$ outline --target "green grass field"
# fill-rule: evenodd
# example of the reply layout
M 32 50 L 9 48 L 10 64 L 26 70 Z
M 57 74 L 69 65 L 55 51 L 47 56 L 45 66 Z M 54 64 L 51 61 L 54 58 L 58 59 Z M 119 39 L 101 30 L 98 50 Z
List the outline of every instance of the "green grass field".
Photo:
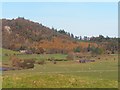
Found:
M 1 50 L 3 55 L 6 54 L 10 54 L 11 55 L 16 54 L 20 54 L 20 52 L 10 50 L 6 49 L 1 48 L 3 49 L 1 49 L 0 47 L 0 51 Z
M 117 55 L 110 55 L 106 57 L 104 57 L 102 55 L 100 60 L 96 59 L 96 62 L 90 63 L 79 63 L 76 61 L 57 61 L 57 64 L 53 64 L 53 62 L 47 61 L 46 60 L 46 64 L 42 65 L 35 64 L 35 67 L 32 69 L 17 70 L 9 71 L 4 71 L 3 74 L 3 88 L 117 88 L 118 86 L 118 60 Z M 51 54 L 46 55 L 18 55 L 19 58 L 37 58 L 37 60 L 39 60 L 51 57 L 60 58 L 61 58 L 65 59 L 66 55 L 56 54 Z M 3 56 L 3 62 L 7 62 L 10 60 L 6 60 L 10 57 L 6 56 Z M 106 58 L 108 59 L 106 60 L 105 58 Z M 115 57 L 115 61 L 114 59 Z

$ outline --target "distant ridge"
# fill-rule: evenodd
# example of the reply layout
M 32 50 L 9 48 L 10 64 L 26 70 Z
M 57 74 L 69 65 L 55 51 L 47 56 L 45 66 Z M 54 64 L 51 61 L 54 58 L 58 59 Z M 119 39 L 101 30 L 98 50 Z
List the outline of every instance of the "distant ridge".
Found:
M 74 39 L 73 35 L 69 33 L 64 31 L 64 30 L 57 31 L 57 30 L 53 28 L 51 30 L 49 27 L 43 26 L 43 25 L 36 22 L 31 21 L 20 17 L 18 17 L 18 18 L 10 20 L 6 19 L 2 19 L 2 40 L 3 48 L 14 50 L 27 49 L 35 49 L 42 48 L 48 52 L 61 53 L 66 53 L 71 51 L 76 47 L 80 46 L 85 47 L 87 47 L 90 43 L 86 42 L 79 42 L 75 40 Z M 92 43 L 90 44 L 96 45 L 95 43 Z

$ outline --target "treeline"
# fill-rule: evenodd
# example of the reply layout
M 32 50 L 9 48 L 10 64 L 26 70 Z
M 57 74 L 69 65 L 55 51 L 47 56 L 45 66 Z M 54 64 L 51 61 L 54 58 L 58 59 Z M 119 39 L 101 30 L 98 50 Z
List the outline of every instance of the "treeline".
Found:
M 70 32 L 66 32 L 63 30 L 61 30 L 57 32 L 64 34 L 65 34 L 69 36 L 75 40 L 76 41 L 84 41 L 97 43 L 98 47 L 96 47 L 92 46 L 92 48 L 89 44 L 88 47 L 89 48 L 76 47 L 74 50 L 74 52 L 80 52 L 87 51 L 85 52 L 89 51 L 87 52 L 92 51 L 90 52 L 100 54 L 103 53 L 108 53 L 109 54 L 110 53 L 115 54 L 113 53 L 118 53 L 118 38 L 116 37 L 112 37 L 106 36 L 106 37 L 102 35 L 100 35 L 96 37 L 92 36 L 93 37 L 82 36 L 84 37 L 80 36 L 73 36 L 75 35 L 68 33 Z
M 118 38 L 116 37 L 112 37 L 106 36 L 106 37 L 102 35 L 96 36 L 97 37 L 93 36 L 92 37 L 84 36 L 77 36 L 71 33 L 67 32 L 64 30 L 58 30 L 59 33 L 67 35 L 76 40 L 90 41 L 95 42 L 118 42 Z M 52 29 L 57 31 L 57 29 L 53 29 L 55 28 Z

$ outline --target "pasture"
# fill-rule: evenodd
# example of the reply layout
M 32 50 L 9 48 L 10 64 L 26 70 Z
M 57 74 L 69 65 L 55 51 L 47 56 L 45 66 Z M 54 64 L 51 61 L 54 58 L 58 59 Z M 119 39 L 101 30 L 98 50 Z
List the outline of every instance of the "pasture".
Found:
M 3 72 L 3 88 L 117 88 L 118 86 L 118 59 L 117 55 L 110 55 L 106 56 L 98 56 L 102 59 L 99 60 L 97 57 L 95 58 L 96 62 L 84 63 L 80 63 L 74 60 L 72 62 L 71 60 L 65 61 L 57 61 L 56 65 L 55 63 L 54 65 L 52 61 L 46 61 L 46 64 L 41 65 L 35 64 L 35 67 L 31 69 L 16 70 L 6 71 Z M 22 54 L 24 55 L 19 55 L 16 57 L 23 58 L 36 58 L 37 61 L 48 58 L 52 57 L 60 59 L 65 59 L 66 57 L 66 55 L 57 54 L 39 55 L 28 55 Z M 8 58 L 10 57 L 8 56 L 3 56 L 3 63 L 7 63 L 9 62 Z

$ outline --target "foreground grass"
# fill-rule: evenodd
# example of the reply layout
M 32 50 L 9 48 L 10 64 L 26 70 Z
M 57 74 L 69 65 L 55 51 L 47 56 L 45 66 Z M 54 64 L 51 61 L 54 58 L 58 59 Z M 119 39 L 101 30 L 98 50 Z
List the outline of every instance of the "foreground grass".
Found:
M 38 65 L 37 63 L 33 69 L 17 70 L 11 71 L 7 71 L 3 72 L 3 84 L 2 82 L 3 88 L 117 88 L 118 86 L 118 81 L 117 83 L 118 77 L 118 60 L 117 55 L 111 55 L 109 56 L 100 56 L 101 59 L 93 58 L 94 59 L 97 61 L 93 63 L 84 63 L 86 64 L 79 63 L 75 61 L 60 61 L 56 63 L 58 64 L 53 64 L 53 62 L 46 61 L 46 64 L 44 65 Z M 46 59 L 49 58 L 53 57 L 59 59 L 65 59 L 66 57 L 66 55 L 59 54 L 55 54 L 39 55 L 34 54 L 32 55 L 17 55 L 18 58 L 22 58 L 26 59 L 31 58 L 35 58 L 38 60 Z M 3 60 L 2 58 L 3 63 L 9 63 L 9 56 L 3 56 Z M 115 61 L 114 59 L 115 57 Z
M 93 80 L 95 79 L 91 79 L 89 78 L 76 76 L 72 75 L 58 74 L 35 74 L 37 75 L 33 74 L 32 75 L 30 74 L 26 74 L 28 75 L 21 73 L 23 74 L 16 75 L 18 74 L 10 75 L 12 76 L 7 76 L 7 75 L 3 77 L 3 88 L 21 88 L 19 87 L 24 88 L 116 88 L 118 85 L 117 81 L 111 80 L 97 79 Z
M 90 63 L 82 64 L 71 61 L 67 61 L 59 62 L 56 64 L 49 62 L 47 64 L 43 65 L 35 65 L 35 68 L 33 69 L 17 70 L 13 71 L 9 71 L 3 72 L 3 88 L 117 88 L 118 86 L 117 79 L 118 75 L 117 68 L 117 61 L 109 60 L 111 61 L 104 61 L 102 62 L 98 61 L 94 63 Z

